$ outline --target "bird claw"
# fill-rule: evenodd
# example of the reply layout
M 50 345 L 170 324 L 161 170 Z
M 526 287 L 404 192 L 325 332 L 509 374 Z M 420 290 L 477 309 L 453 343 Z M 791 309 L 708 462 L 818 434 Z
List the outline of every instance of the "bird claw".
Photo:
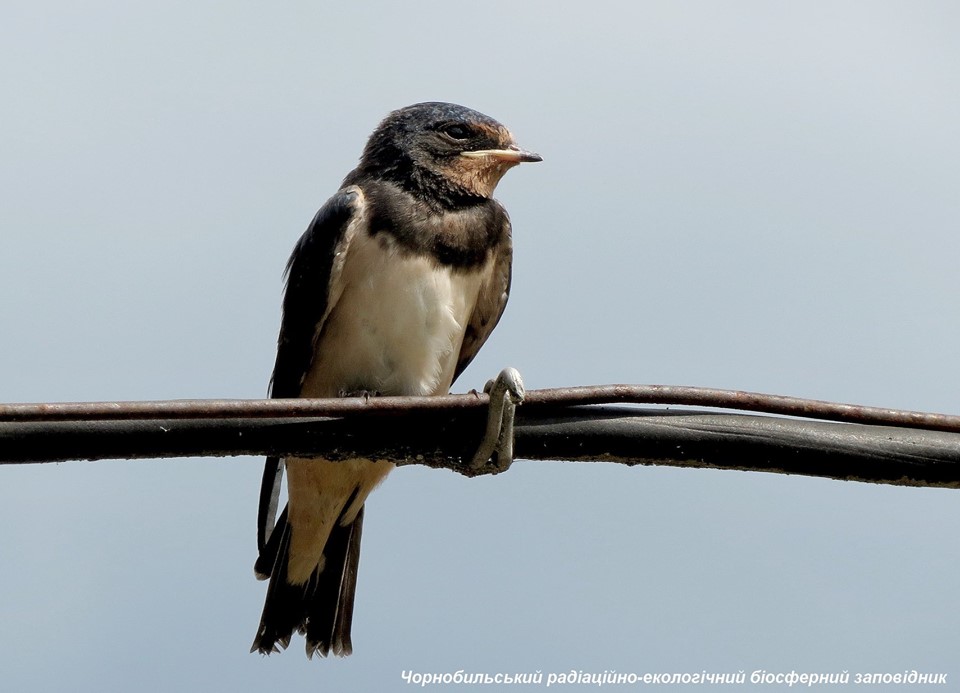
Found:
M 344 390 L 340 390 L 337 395 L 342 398 L 362 398 L 366 401 L 373 397 L 379 397 L 383 395 L 379 391 L 371 390 L 356 390 L 350 391 Z
M 490 473 L 499 473 L 508 469 L 513 460 L 514 424 L 516 405 L 523 402 L 525 391 L 520 373 L 515 368 L 505 368 L 495 379 L 488 381 L 483 390 L 489 394 L 489 405 L 486 429 L 482 440 L 470 463 L 470 469 L 479 470 L 490 464 Z

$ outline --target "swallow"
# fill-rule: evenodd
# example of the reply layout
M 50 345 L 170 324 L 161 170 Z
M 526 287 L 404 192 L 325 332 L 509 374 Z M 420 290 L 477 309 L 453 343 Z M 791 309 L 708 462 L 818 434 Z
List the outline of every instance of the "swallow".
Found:
M 409 106 L 390 113 L 369 137 L 357 167 L 346 176 L 339 191 L 322 206 L 296 245 L 288 263 L 277 354 L 270 389 L 271 398 L 334 397 L 358 394 L 429 396 L 445 394 L 487 340 L 504 311 L 511 283 L 512 245 L 509 214 L 491 195 L 507 170 L 521 163 L 542 161 L 540 156 L 520 148 L 509 130 L 491 117 L 455 104 L 432 102 Z M 307 657 L 352 654 L 351 633 L 364 506 L 369 494 L 395 466 L 389 462 L 358 459 L 336 462 L 315 458 L 267 458 L 261 489 L 258 528 L 257 578 L 269 581 L 262 616 L 251 651 L 269 654 L 288 647 L 294 630 L 305 636 Z M 287 505 L 274 524 L 284 469 L 287 477 Z

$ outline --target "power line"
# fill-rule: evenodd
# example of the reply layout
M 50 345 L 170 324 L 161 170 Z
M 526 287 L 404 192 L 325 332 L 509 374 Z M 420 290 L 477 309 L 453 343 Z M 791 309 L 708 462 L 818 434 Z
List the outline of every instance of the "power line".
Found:
M 960 417 L 857 406 L 760 394 L 689 387 L 616 385 L 527 391 L 524 403 L 518 408 L 515 429 L 515 455 L 518 459 L 593 461 L 763 471 L 902 485 L 960 488 Z M 0 464 L 86 459 L 116 459 L 248 455 L 304 455 L 338 459 L 366 457 L 451 469 L 470 476 L 489 470 L 471 470 L 468 463 L 485 430 L 487 395 L 475 393 L 440 397 L 383 397 L 316 400 L 221 400 L 0 405 Z M 662 403 L 723 407 L 861 423 L 839 423 L 772 416 L 628 406 L 624 403 Z

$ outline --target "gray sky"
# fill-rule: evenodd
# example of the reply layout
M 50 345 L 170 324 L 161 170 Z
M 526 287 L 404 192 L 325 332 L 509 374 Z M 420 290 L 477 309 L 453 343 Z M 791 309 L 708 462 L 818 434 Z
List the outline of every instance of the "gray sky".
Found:
M 951 2 L 358 3 L 75 3 L 7 1 L 0 20 L 0 187 L 0 401 L 38 401 L 263 396 L 274 358 L 283 265 L 300 232 L 356 161 L 369 131 L 391 109 L 427 99 L 460 102 L 501 120 L 545 162 L 509 172 L 498 192 L 513 218 L 516 254 L 513 294 L 502 324 L 455 389 L 477 387 L 507 364 L 519 367 L 529 388 L 616 382 L 694 384 L 956 413 L 960 235 L 960 10 Z M 955 491 L 897 488 L 739 472 L 520 462 L 507 475 L 478 479 L 413 467 L 396 471 L 368 502 L 351 659 L 306 662 L 299 639 L 280 657 L 249 655 L 265 588 L 252 574 L 260 459 L 68 463 L 0 469 L 0 678 L 10 691 L 407 690 L 400 672 L 653 671 L 936 671 L 960 681 L 959 498 Z

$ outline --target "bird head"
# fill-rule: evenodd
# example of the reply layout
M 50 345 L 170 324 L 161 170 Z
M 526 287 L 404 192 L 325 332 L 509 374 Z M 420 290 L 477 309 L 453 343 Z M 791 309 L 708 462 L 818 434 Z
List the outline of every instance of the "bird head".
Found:
M 391 180 L 421 197 L 454 203 L 491 197 L 498 183 L 507 170 L 523 162 L 540 162 L 541 156 L 519 148 L 508 128 L 482 113 L 455 104 L 431 102 L 412 105 L 393 112 L 383 120 L 368 141 L 358 170 L 367 175 L 373 175 Z

